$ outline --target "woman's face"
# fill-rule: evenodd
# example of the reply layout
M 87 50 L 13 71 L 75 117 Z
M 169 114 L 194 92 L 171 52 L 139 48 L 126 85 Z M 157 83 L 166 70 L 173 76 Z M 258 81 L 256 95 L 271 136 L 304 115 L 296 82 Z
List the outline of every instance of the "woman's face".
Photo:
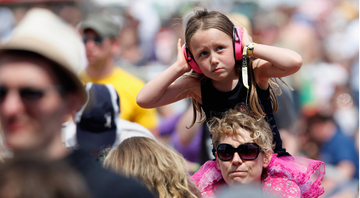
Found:
M 263 169 L 267 167 L 270 161 L 271 154 L 268 158 L 264 154 L 264 152 L 260 152 L 257 158 L 253 160 L 244 160 L 240 158 L 239 154 L 235 151 L 233 158 L 229 161 L 223 161 L 219 159 L 217 153 L 215 155 L 218 169 L 220 170 L 223 177 L 226 183 L 231 186 L 238 184 L 243 184 L 256 183 L 261 181 L 261 176 Z M 225 143 L 232 145 L 235 149 L 241 144 L 253 142 L 250 136 L 250 133 L 244 129 L 238 129 L 238 139 L 231 134 L 227 135 L 222 135 L 218 144 Z

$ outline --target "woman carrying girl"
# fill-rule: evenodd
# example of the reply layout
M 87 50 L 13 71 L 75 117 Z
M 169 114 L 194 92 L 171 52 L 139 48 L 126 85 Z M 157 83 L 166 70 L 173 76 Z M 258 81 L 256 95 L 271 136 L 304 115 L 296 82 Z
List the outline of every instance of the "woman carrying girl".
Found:
M 192 177 L 204 198 L 215 198 L 220 192 L 237 190 L 240 194 L 248 189 L 238 189 L 243 186 L 252 187 L 263 193 L 263 197 L 286 198 L 316 198 L 324 193 L 324 189 L 321 185 L 325 172 L 325 166 L 324 162 L 296 156 L 284 156 L 280 158 L 273 153 L 272 136 L 272 132 L 265 120 L 246 110 L 241 111 L 233 109 L 226 112 L 221 119 L 215 117 L 209 121 L 209 129 L 212 135 L 212 143 L 216 149 L 215 154 L 216 160 L 208 160 Z

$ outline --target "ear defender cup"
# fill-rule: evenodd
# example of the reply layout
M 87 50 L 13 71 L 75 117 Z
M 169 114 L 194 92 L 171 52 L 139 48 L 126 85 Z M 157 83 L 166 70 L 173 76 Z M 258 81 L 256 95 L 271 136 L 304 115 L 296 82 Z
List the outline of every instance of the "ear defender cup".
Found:
M 198 73 L 202 74 L 202 71 L 201 70 L 195 61 L 191 53 L 186 44 L 185 44 L 183 48 L 184 55 L 187 61 L 187 62 L 194 71 Z
M 243 54 L 243 49 L 241 44 L 242 40 L 242 36 L 243 36 L 241 29 L 241 28 L 233 26 L 233 40 L 234 54 L 235 60 L 238 61 L 242 60 Z
M 233 43 L 234 53 L 234 57 L 236 61 L 242 60 L 242 52 L 243 50 L 241 45 L 242 37 L 242 33 L 241 28 L 233 26 Z M 198 73 L 202 74 L 202 72 L 201 70 L 195 61 L 191 53 L 186 44 L 185 44 L 183 48 L 184 55 L 188 63 L 193 70 Z

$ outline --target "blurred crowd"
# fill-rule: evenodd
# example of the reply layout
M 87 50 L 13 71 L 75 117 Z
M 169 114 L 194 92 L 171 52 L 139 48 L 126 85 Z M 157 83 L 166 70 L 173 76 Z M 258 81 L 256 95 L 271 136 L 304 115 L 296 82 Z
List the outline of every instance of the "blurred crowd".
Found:
M 7 41 L 13 30 L 30 8 L 37 7 L 47 7 L 81 33 L 85 18 L 93 13 L 100 12 L 110 14 L 118 26 L 117 38 L 119 42 L 112 61 L 119 68 L 133 75 L 143 82 L 148 82 L 177 60 L 177 39 L 181 38 L 184 43 L 184 25 L 189 14 L 198 7 L 204 7 L 210 10 L 218 10 L 227 14 L 234 23 L 246 27 L 254 42 L 292 49 L 302 56 L 303 64 L 299 72 L 283 79 L 293 90 L 285 86 L 281 87 L 283 92 L 279 97 L 279 109 L 275 116 L 284 146 L 291 155 L 307 157 L 325 162 L 326 172 L 322 186 L 325 188 L 325 194 L 320 197 L 357 197 L 359 192 L 359 45 L 359 2 L 355 0 L 267 0 L 250 1 L 245 0 L 165 1 L 155 0 L 103 1 L 88 1 L 84 0 L 72 1 L 0 1 L 0 42 Z M 213 158 L 209 151 L 212 142 L 204 142 L 203 133 L 204 128 L 203 123 L 196 123 L 191 129 L 185 128 L 191 124 L 192 112 L 191 101 L 185 100 L 155 109 L 157 115 L 150 124 L 127 117 L 121 118 L 141 125 L 143 131 L 150 130 L 151 134 L 144 135 L 158 140 L 168 146 L 177 150 L 186 160 L 186 164 L 190 174 L 194 173 L 206 161 Z M 0 159 L 11 155 L 0 142 Z M 84 55 L 88 47 L 85 40 L 82 69 L 86 69 L 89 62 Z M 71 138 L 64 135 L 66 146 L 72 145 Z M 120 104 L 126 103 L 126 99 L 121 99 Z M 85 77 L 82 81 L 91 81 Z M 128 84 L 134 83 L 128 79 Z

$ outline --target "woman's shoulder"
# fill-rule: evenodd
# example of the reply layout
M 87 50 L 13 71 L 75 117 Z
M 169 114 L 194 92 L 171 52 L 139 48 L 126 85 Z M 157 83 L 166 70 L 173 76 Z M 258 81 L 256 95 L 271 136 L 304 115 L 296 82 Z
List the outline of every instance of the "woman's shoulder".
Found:
M 219 191 L 224 185 L 226 185 L 225 181 L 224 181 L 220 171 L 217 168 L 217 166 L 216 161 L 210 160 L 206 162 L 205 162 L 195 174 L 191 176 L 192 180 L 196 185 L 200 191 L 203 197 L 213 197 L 215 193 Z
M 274 154 L 268 167 L 267 168 L 262 180 L 263 189 L 267 192 L 271 192 L 275 193 L 279 191 L 287 191 L 288 188 L 292 190 L 285 193 L 296 193 L 299 188 L 302 197 L 318 197 L 325 192 L 324 191 L 323 187 L 320 187 L 322 181 L 325 173 L 325 165 L 322 161 L 314 160 L 302 157 L 294 156 L 289 156 L 277 157 L 277 154 Z

